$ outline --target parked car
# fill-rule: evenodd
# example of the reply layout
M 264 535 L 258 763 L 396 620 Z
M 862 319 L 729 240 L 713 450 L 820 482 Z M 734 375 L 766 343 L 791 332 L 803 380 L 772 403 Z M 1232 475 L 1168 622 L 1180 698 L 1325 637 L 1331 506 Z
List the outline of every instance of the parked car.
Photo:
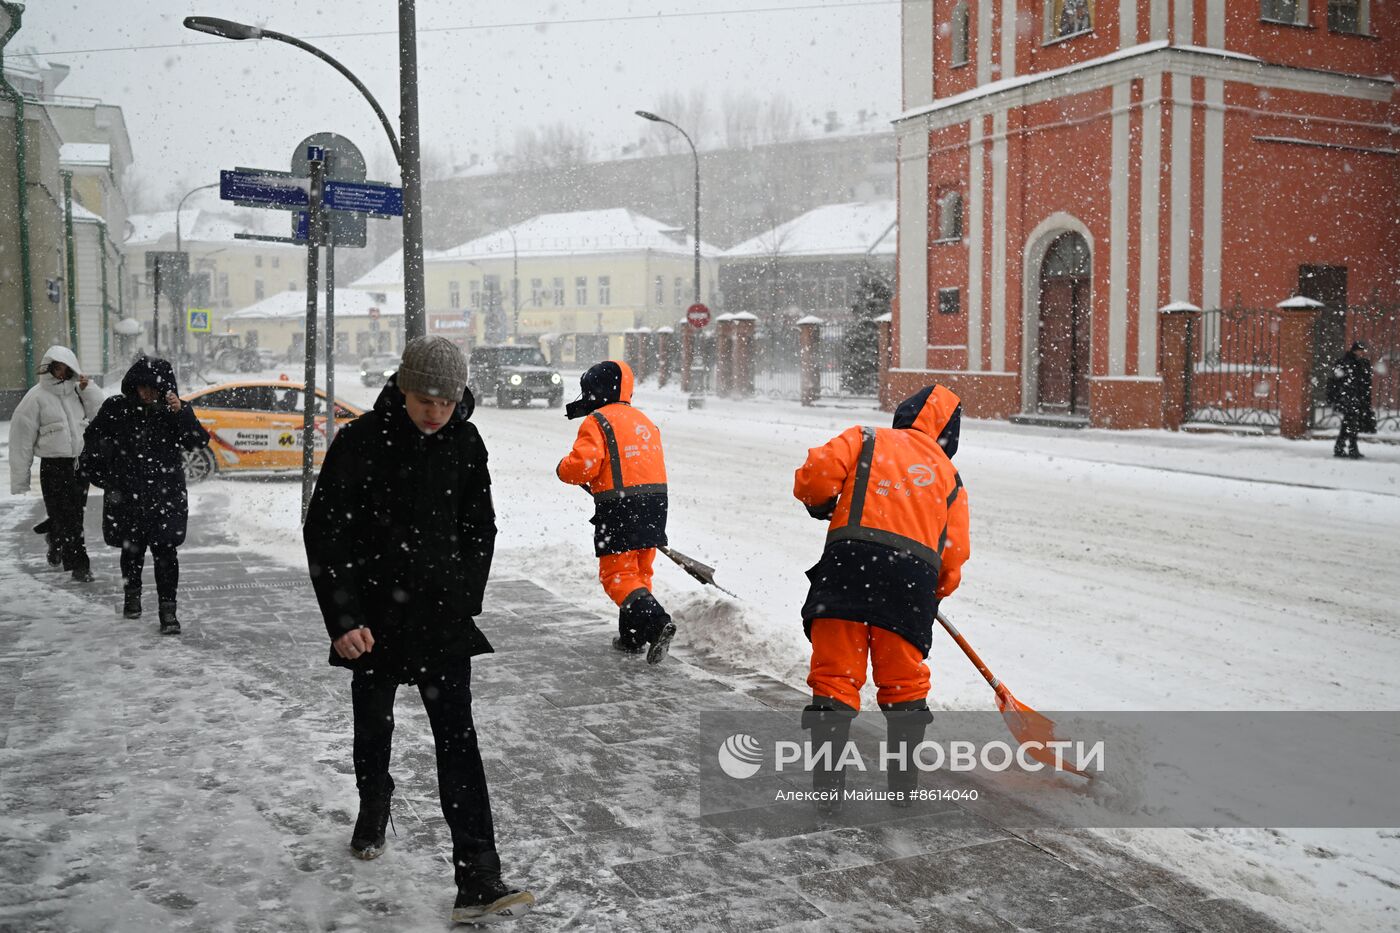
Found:
M 304 384 L 282 380 L 232 382 L 210 386 L 188 395 L 185 399 L 210 435 L 210 446 L 186 453 L 185 469 L 188 482 L 199 482 L 217 473 L 255 471 L 297 471 L 302 465 L 301 440 L 304 415 Z M 325 422 L 325 393 L 318 389 L 315 416 L 315 463 L 319 466 L 326 449 Z M 364 413 L 362 409 L 337 400 L 336 423 L 341 426 Z
M 563 400 L 563 379 L 557 371 L 550 367 L 539 349 L 525 346 L 478 346 L 471 352 L 469 385 L 474 396 L 480 400 L 493 396 L 499 406 L 504 407 L 514 404 L 527 405 L 534 399 L 544 399 L 550 407 L 559 407 Z
M 397 370 L 400 364 L 400 357 L 392 354 L 380 354 L 363 358 L 360 363 L 359 371 L 362 384 L 368 387 L 384 385 L 387 381 Z

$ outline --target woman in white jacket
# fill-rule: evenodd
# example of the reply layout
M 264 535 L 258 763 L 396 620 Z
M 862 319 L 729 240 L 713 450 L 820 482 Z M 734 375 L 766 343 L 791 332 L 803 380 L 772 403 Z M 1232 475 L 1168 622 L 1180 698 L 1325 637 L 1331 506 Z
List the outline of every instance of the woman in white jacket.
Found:
M 93 579 L 84 539 L 84 515 L 89 484 L 76 473 L 77 459 L 82 450 L 85 426 L 99 411 L 105 394 L 85 376 L 75 354 L 65 346 L 52 346 L 42 356 L 37 384 L 28 391 L 12 414 L 10 433 L 10 477 L 12 494 L 25 494 L 31 489 L 32 458 L 40 457 L 40 484 L 49 520 L 49 564 L 71 571 L 73 580 L 89 583 Z

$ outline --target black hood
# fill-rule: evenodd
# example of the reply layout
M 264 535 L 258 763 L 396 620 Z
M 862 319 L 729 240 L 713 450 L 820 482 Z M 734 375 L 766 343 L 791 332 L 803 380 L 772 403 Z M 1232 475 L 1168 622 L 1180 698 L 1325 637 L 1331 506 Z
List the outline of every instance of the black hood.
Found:
M 123 377 L 121 385 L 122 393 L 134 401 L 141 402 L 136 390 L 141 386 L 147 386 L 155 389 L 159 397 L 163 398 L 167 392 L 178 392 L 172 365 L 164 359 L 142 355 L 136 359 Z
M 919 430 L 934 436 L 946 455 L 951 459 L 958 449 L 961 413 L 961 406 L 957 396 L 944 387 L 935 384 L 926 387 L 903 401 L 895 410 L 892 425 L 895 429 Z
M 397 373 L 387 380 L 373 406 L 374 410 L 386 415 L 392 415 L 397 412 L 402 413 L 404 419 L 408 420 L 404 395 L 397 386 Z M 467 422 L 474 411 L 475 405 L 474 397 L 469 388 L 463 387 L 463 397 L 458 403 L 448 424 L 445 428 L 460 422 Z
M 616 361 L 608 360 L 591 366 L 580 378 L 581 396 L 566 406 L 565 413 L 568 420 L 586 416 L 609 404 L 620 402 L 630 402 L 631 390 L 630 370 L 624 373 L 623 365 Z

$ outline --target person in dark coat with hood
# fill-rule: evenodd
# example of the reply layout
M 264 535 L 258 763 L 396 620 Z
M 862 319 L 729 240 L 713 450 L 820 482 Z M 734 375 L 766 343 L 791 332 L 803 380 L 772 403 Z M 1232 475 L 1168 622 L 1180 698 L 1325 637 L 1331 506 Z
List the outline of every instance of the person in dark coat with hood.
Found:
M 1341 423 L 1334 448 L 1334 457 L 1365 458 L 1358 448 L 1358 435 L 1362 433 L 1375 433 L 1376 419 L 1372 403 L 1372 365 L 1369 359 L 1369 346 L 1363 341 L 1355 341 L 1343 356 L 1336 361 L 1327 385 L 1327 399 L 1340 415 Z
M 164 359 L 138 356 L 122 379 L 121 394 L 107 399 L 86 429 L 79 469 L 89 482 L 105 490 L 103 505 L 103 535 L 107 545 L 121 548 L 120 562 L 125 594 L 123 613 L 128 619 L 141 616 L 142 573 L 147 549 L 151 551 L 155 569 L 161 634 L 177 634 L 181 631 L 176 611 L 179 570 L 177 549 L 187 536 L 188 504 L 183 452 L 207 446 L 210 437 L 196 418 L 192 408 L 179 398 L 172 365 Z
M 354 725 L 353 755 L 360 809 L 350 843 L 354 856 L 368 860 L 383 853 L 394 783 L 389 772 L 395 695 L 400 684 L 417 685 L 434 735 L 442 811 L 452 834 L 457 895 L 452 917 L 456 922 L 508 919 L 528 912 L 534 897 L 502 883 L 487 786 L 471 711 L 471 658 L 493 650 L 476 625 L 493 557 L 496 530 L 485 444 L 469 419 L 475 402 L 467 388 L 468 364 L 452 341 L 435 336 L 415 338 L 406 345 L 400 367 L 381 392 L 372 410 L 339 430 L 325 457 L 303 529 L 310 574 L 330 640 L 330 664 L 350 669 Z
M 939 604 L 959 586 L 962 566 L 970 555 L 968 497 L 951 459 L 957 449 L 961 415 L 960 399 L 945 386 L 931 385 L 903 401 L 895 411 L 891 429 L 855 425 L 810 452 L 795 475 L 794 494 L 814 518 L 829 522 L 822 558 L 807 574 L 811 584 L 801 615 L 813 649 L 808 683 L 814 695 L 803 715 L 803 728 L 811 730 L 814 747 L 830 743 L 837 759 L 846 742 L 870 664 L 878 690 L 877 700 L 887 719 L 889 749 L 912 748 L 922 741 L 931 716 L 927 703 L 931 677 L 926 663 Z M 829 812 L 839 807 L 843 776 L 837 768 L 818 768 L 813 771 L 814 789 L 827 794 L 818 804 Z M 919 772 L 908 766 L 887 772 L 892 803 L 908 805 Z

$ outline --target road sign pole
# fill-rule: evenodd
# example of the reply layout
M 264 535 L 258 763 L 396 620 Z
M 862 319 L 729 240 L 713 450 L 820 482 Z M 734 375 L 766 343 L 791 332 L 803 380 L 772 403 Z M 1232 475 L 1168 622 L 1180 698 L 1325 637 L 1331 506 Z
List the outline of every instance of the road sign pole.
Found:
M 302 434 L 303 464 L 301 517 L 304 524 L 309 507 L 313 485 L 314 455 L 314 412 L 316 373 L 316 333 L 318 293 L 318 251 L 324 239 L 324 220 L 321 200 L 324 183 L 325 165 L 319 150 L 314 150 L 310 163 L 309 210 L 309 230 L 307 262 L 307 305 L 305 329 L 305 382 L 303 402 L 303 430 Z
M 158 260 L 154 265 L 153 284 L 153 291 L 154 295 L 153 308 L 152 338 L 153 344 L 153 355 L 159 356 L 159 330 L 160 326 L 159 311 L 161 284 L 161 265 Z
M 334 314 L 335 292 L 335 246 L 333 233 L 327 237 L 326 250 L 326 273 L 325 350 L 326 374 L 327 416 L 325 431 L 327 446 L 333 441 L 336 429 L 335 414 L 335 327 Z

